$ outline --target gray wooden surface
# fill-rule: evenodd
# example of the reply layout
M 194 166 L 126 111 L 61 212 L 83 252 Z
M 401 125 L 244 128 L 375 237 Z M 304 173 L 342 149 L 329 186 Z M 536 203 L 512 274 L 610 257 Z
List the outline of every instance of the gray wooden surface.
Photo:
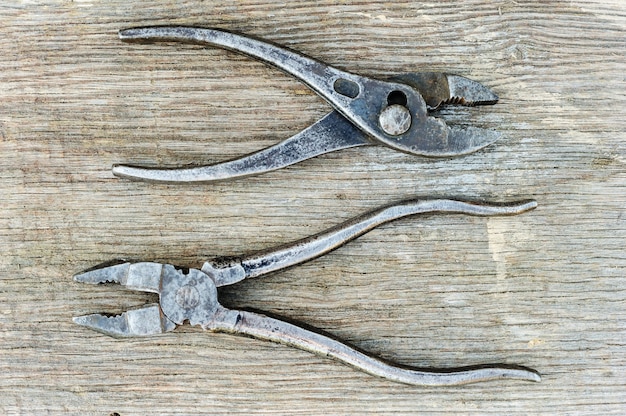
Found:
M 624 249 L 626 233 L 626 9 L 622 2 L 504 1 L 390 2 L 151 1 L 40 1 L 3 2 L 0 8 L 0 247 L 0 413 L 9 415 L 78 414 L 83 415 L 212 414 L 626 414 L 626 255 Z M 88 287 L 72 282 L 72 274 L 114 258 L 152 260 L 196 267 L 212 256 L 241 254 L 306 236 L 383 204 L 413 197 L 452 197 L 501 202 L 535 197 L 540 208 L 523 216 L 488 219 L 450 215 L 418 217 L 383 226 L 333 253 L 302 266 L 223 289 L 220 299 L 228 306 L 259 309 L 306 323 L 386 359 L 410 366 L 455 366 L 495 362 L 516 363 L 534 367 L 544 375 L 542 383 L 496 382 L 453 388 L 416 388 L 377 379 L 340 364 L 289 347 L 185 327 L 161 337 L 118 341 L 72 324 L 71 316 L 100 311 L 117 312 L 155 300 L 149 295 L 125 292 L 117 287 Z M 187 45 L 126 45 L 117 40 L 118 29 L 155 23 L 212 26 L 238 31 L 283 44 L 346 70 L 379 77 L 416 70 L 450 71 L 484 82 L 502 97 L 495 107 L 445 111 L 448 121 L 498 129 L 505 135 L 499 143 L 473 155 L 451 160 L 426 160 L 380 147 L 355 149 L 326 155 L 274 173 L 228 183 L 180 186 L 147 184 L 115 179 L 110 173 L 111 164 L 124 162 L 173 166 L 219 161 L 263 148 L 304 128 L 325 114 L 329 107 L 299 82 L 267 66 L 227 51 Z

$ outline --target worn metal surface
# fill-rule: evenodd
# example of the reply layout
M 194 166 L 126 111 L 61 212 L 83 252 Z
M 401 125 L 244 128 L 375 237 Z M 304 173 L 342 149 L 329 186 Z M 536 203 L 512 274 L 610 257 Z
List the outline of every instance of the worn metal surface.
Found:
M 278 169 L 318 155 L 350 147 L 374 143 L 382 144 L 407 153 L 432 157 L 450 157 L 463 155 L 477 151 L 497 140 L 500 135 L 495 131 L 472 127 L 460 128 L 447 126 L 443 119 L 432 117 L 427 111 L 446 103 L 469 105 L 495 104 L 499 97 L 483 85 L 461 76 L 438 73 L 412 73 L 393 78 L 394 83 L 351 74 L 279 46 L 222 30 L 187 27 L 148 27 L 122 30 L 119 34 L 120 39 L 127 42 L 164 41 L 178 41 L 206 44 L 239 52 L 276 67 L 300 80 L 327 101 L 339 114 L 330 114 L 309 128 L 279 144 L 247 157 L 206 167 L 185 169 L 148 169 L 123 165 L 114 166 L 113 173 L 117 176 L 131 179 L 170 183 L 179 182 L 204 182 L 242 177 Z
M 117 165 L 113 167 L 113 172 L 116 176 L 129 179 L 166 183 L 191 182 L 204 182 L 238 178 L 260 174 L 283 168 L 310 158 L 333 151 L 372 144 L 370 140 L 353 124 L 347 121 L 340 113 L 333 111 L 320 120 L 301 132 L 277 144 L 250 155 L 229 161 L 201 167 L 164 169 L 135 167 L 123 165 Z
M 457 213 L 478 216 L 493 216 L 516 215 L 534 209 L 538 204 L 534 201 L 527 201 L 501 205 L 493 205 L 473 203 L 447 199 L 436 199 L 432 200 L 411 200 L 390 205 L 365 214 L 315 235 L 296 242 L 243 257 L 239 260 L 244 273 L 238 280 L 233 281 L 231 275 L 219 275 L 214 278 L 218 286 L 235 283 L 246 278 L 255 277 L 292 266 L 313 259 L 329 252 L 385 223 L 413 215 L 429 213 Z M 208 273 L 213 272 L 213 268 L 209 268 L 207 263 L 202 269 Z M 213 264 L 225 264 L 224 260 L 216 260 Z
M 245 335 L 286 344 L 349 364 L 367 373 L 407 384 L 425 386 L 446 386 L 508 378 L 540 382 L 540 377 L 536 371 L 517 366 L 486 365 L 456 369 L 434 370 L 400 368 L 369 356 L 331 338 L 283 321 L 254 313 L 227 309 L 220 305 L 217 298 L 217 287 L 232 284 L 249 277 L 255 277 L 305 262 L 333 250 L 384 223 L 412 215 L 426 213 L 458 213 L 481 216 L 514 215 L 536 208 L 536 201 L 529 201 L 504 205 L 482 205 L 453 200 L 414 200 L 388 206 L 356 218 L 312 237 L 284 246 L 242 258 L 239 262 L 218 260 L 204 265 L 203 270 L 191 269 L 184 271 L 171 265 L 155 263 L 127 263 L 95 269 L 75 276 L 76 281 L 86 283 L 118 283 L 130 289 L 158 293 L 160 308 L 151 305 L 112 317 L 94 314 L 74 318 L 74 322 L 109 335 L 127 337 L 152 335 L 170 331 L 188 321 L 192 325 L 198 325 L 207 330 Z

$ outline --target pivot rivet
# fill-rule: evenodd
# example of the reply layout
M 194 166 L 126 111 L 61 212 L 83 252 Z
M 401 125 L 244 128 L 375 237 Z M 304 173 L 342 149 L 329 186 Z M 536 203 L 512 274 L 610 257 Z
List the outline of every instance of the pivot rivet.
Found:
M 390 135 L 395 136 L 400 135 L 408 131 L 411 125 L 411 115 L 409 110 L 404 106 L 397 104 L 386 107 L 380 114 L 379 119 L 379 123 L 384 132 Z

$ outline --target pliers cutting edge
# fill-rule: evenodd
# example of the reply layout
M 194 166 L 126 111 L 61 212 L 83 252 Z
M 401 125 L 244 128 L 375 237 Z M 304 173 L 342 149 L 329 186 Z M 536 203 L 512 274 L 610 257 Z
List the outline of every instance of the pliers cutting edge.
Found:
M 536 201 L 527 201 L 505 205 L 483 205 L 453 200 L 412 200 L 379 209 L 305 239 L 267 251 L 236 259 L 220 258 L 205 263 L 201 270 L 193 269 L 186 271 L 167 264 L 145 262 L 120 264 L 92 270 L 75 276 L 75 281 L 87 283 L 118 283 L 130 289 L 159 294 L 159 303 L 111 317 L 95 314 L 73 318 L 74 322 L 112 336 L 126 337 L 152 335 L 171 331 L 186 321 L 210 331 L 245 335 L 285 344 L 344 362 L 367 373 L 406 384 L 431 386 L 454 385 L 506 378 L 533 381 L 541 381 L 536 371 L 521 366 L 489 365 L 440 370 L 399 367 L 374 358 L 331 338 L 280 320 L 252 312 L 227 309 L 218 303 L 217 288 L 299 264 L 329 252 L 382 224 L 411 215 L 434 212 L 445 213 L 460 213 L 479 216 L 514 215 L 536 208 Z
M 498 97 L 491 90 L 477 82 L 461 76 L 442 73 L 409 73 L 397 76 L 388 81 L 378 80 L 343 71 L 283 47 L 219 29 L 168 26 L 126 29 L 119 32 L 120 39 L 127 42 L 158 41 L 180 41 L 216 46 L 242 53 L 276 67 L 302 81 L 333 107 L 334 111 L 301 132 L 282 142 L 253 154 L 237 159 L 207 166 L 178 169 L 162 169 L 117 165 L 113 167 L 114 175 L 128 179 L 170 183 L 181 182 L 207 182 L 258 174 L 282 168 L 325 153 L 353 147 L 378 144 L 411 154 L 432 157 L 451 157 L 472 153 L 496 141 L 501 136 L 497 132 L 474 127 L 450 127 L 440 118 L 433 117 L 432 112 L 444 104 L 479 105 L 497 103 Z

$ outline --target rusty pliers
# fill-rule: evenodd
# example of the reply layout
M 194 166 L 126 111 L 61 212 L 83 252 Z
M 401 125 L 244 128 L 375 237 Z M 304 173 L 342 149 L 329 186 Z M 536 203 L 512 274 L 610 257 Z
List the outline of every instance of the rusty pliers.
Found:
M 480 105 L 497 103 L 499 97 L 482 84 L 461 76 L 442 73 L 409 73 L 397 76 L 388 81 L 378 80 L 343 71 L 283 47 L 222 30 L 188 27 L 146 27 L 119 31 L 119 39 L 128 42 L 163 41 L 181 41 L 215 46 L 242 53 L 276 67 L 300 80 L 331 105 L 335 110 L 301 132 L 273 146 L 241 158 L 207 166 L 179 169 L 163 169 L 117 165 L 113 167 L 114 175 L 128 179 L 161 182 L 206 182 L 254 175 L 282 168 L 322 154 L 353 147 L 378 144 L 411 154 L 432 157 L 451 157 L 472 153 L 496 141 L 500 135 L 495 131 L 472 127 L 449 127 L 442 118 L 433 117 L 431 113 L 444 104 Z
M 217 288 L 305 262 L 329 252 L 382 224 L 404 217 L 428 212 L 457 213 L 480 216 L 514 215 L 536 208 L 535 200 L 506 205 L 482 205 L 452 200 L 413 200 L 385 207 L 361 216 L 308 238 L 277 248 L 236 259 L 224 258 L 206 262 L 200 270 L 194 269 L 183 270 L 168 264 L 146 262 L 138 263 L 125 263 L 92 270 L 75 276 L 75 281 L 94 284 L 111 282 L 122 284 L 131 290 L 159 293 L 159 303 L 111 317 L 95 314 L 73 318 L 75 322 L 112 336 L 124 337 L 153 335 L 171 331 L 186 321 L 210 331 L 245 335 L 285 344 L 344 362 L 370 374 L 407 384 L 435 386 L 463 384 L 504 378 L 539 381 L 541 377 L 533 370 L 521 366 L 487 365 L 443 370 L 406 368 L 389 364 L 365 354 L 329 337 L 280 320 L 252 312 L 227 309 L 218 303 Z

